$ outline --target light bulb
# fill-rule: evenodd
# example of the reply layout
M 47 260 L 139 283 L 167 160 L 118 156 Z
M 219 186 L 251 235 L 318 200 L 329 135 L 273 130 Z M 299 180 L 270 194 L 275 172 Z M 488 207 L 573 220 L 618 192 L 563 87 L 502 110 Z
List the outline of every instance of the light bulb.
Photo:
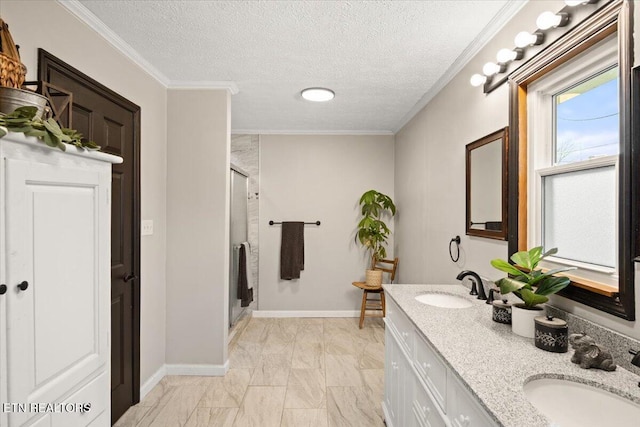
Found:
M 568 6 L 572 7 L 589 3 L 589 0 L 565 0 L 565 4 Z
M 547 30 L 551 28 L 560 27 L 564 26 L 568 21 L 568 14 L 564 13 L 560 13 L 556 14 L 549 11 L 545 11 L 537 17 L 536 24 L 540 30 Z
M 483 72 L 487 77 L 495 74 L 499 72 L 501 68 L 500 66 L 492 62 L 487 62 L 483 67 Z
M 470 79 L 470 84 L 475 87 L 481 86 L 482 85 L 487 81 L 487 77 L 483 75 L 479 74 L 474 74 Z
M 518 53 L 510 49 L 505 48 L 500 50 L 499 50 L 496 57 L 498 63 L 502 63 L 503 64 L 513 60 L 516 59 L 517 54 Z
M 505 48 L 498 51 L 496 56 L 497 62 L 502 65 L 503 69 L 508 62 L 522 59 L 524 55 L 524 50 L 521 48 L 509 49 Z
M 542 41 L 542 37 L 543 37 L 542 33 L 536 33 L 532 34 L 526 31 L 522 31 L 515 36 L 514 42 L 517 48 L 524 48 L 528 46 L 540 44 Z

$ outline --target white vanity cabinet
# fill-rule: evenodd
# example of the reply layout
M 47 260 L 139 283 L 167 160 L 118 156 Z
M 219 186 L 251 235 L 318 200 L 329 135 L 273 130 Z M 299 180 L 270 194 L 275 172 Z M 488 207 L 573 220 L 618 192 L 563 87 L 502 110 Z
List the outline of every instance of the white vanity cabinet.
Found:
M 110 426 L 110 270 L 111 164 L 121 162 L 120 158 L 102 153 L 90 153 L 67 145 L 67 152 L 50 148 L 33 138 L 11 133 L 0 139 L 0 279 L 1 288 L 0 303 L 0 406 L 0 427 L 32 426 L 63 427 Z
M 427 341 L 404 313 L 391 298 L 387 298 L 387 309 L 385 339 L 385 382 L 383 408 L 387 427 L 492 427 L 496 425 Z

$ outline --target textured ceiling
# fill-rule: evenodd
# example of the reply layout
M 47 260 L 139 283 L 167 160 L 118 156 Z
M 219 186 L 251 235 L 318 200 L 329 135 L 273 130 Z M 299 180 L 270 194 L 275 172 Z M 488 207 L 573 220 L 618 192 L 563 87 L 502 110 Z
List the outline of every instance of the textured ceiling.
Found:
M 130 1 L 81 0 L 80 3 L 168 80 L 169 86 L 204 85 L 208 82 L 230 81 L 237 85 L 239 92 L 232 97 L 232 129 L 236 132 L 343 132 L 393 132 L 404 123 L 430 89 L 444 78 L 445 73 L 489 24 L 505 13 L 505 0 L 470 1 L 456 0 L 433 1 Z M 311 103 L 301 99 L 299 90 L 312 86 L 330 87 L 336 94 L 334 101 L 327 103 Z

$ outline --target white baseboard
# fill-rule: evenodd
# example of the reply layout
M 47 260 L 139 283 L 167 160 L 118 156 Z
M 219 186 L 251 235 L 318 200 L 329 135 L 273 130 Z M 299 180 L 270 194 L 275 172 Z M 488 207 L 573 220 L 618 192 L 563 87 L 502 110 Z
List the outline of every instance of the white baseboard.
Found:
M 229 361 L 227 360 L 224 365 L 196 364 L 166 364 L 166 375 L 183 375 L 206 376 L 224 376 L 227 372 L 229 368 Z
M 140 402 L 166 375 L 181 375 L 204 376 L 224 376 L 227 372 L 229 368 L 229 361 L 227 360 L 224 365 L 174 364 L 164 364 L 149 378 L 145 382 L 140 388 Z
M 360 311 L 356 310 L 350 311 L 281 311 L 254 310 L 252 315 L 256 318 L 281 318 L 300 317 L 302 318 L 307 317 L 325 318 L 356 317 L 360 317 Z
M 140 388 L 140 400 L 142 401 L 147 394 L 159 383 L 166 374 L 166 365 L 162 365 L 151 377 L 146 380 L 144 384 Z

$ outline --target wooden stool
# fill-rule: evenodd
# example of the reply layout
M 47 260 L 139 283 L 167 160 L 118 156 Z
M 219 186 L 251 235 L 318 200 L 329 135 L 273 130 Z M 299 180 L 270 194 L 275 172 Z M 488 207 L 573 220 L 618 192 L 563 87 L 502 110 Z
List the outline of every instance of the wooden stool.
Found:
M 380 286 L 369 286 L 364 282 L 352 282 L 352 285 L 363 290 L 363 294 L 360 315 L 359 328 L 362 329 L 367 310 L 381 311 L 381 313 L 369 314 L 368 317 L 385 317 L 386 313 L 386 307 L 384 289 Z M 398 265 L 398 257 L 392 260 L 380 259 L 382 260 L 374 260 L 374 269 L 382 271 L 389 274 L 389 283 L 393 283 Z M 380 294 L 379 298 L 369 298 L 369 294 Z M 390 264 L 390 267 L 381 266 L 380 264 Z

